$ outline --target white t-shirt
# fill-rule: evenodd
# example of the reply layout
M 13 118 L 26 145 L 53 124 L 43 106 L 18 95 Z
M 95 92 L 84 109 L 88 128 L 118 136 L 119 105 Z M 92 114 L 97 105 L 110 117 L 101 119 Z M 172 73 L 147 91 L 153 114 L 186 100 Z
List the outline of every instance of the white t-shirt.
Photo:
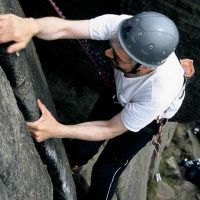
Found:
M 179 62 L 179 61 L 174 52 L 167 58 L 165 63 L 160 66 L 154 71 L 148 74 L 142 76 L 131 78 L 126 78 L 122 72 L 118 70 L 115 70 L 115 80 L 116 84 L 117 96 L 118 100 L 124 108 L 121 112 L 121 117 L 122 121 L 126 128 L 134 132 L 136 132 L 143 128 L 150 123 L 159 116 L 159 117 L 170 118 L 177 112 L 181 105 L 185 95 L 183 83 L 184 83 L 184 71 Z M 133 16 L 128 15 L 116 15 L 108 14 L 90 20 L 90 35 L 91 39 L 96 40 L 110 40 L 116 34 L 119 23 L 123 20 Z

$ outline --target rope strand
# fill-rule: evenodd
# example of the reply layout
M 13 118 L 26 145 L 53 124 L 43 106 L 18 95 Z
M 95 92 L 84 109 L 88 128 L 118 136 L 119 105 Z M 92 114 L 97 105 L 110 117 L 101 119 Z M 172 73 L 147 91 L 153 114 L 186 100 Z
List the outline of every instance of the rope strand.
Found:
M 95 51 L 94 50 L 88 42 L 87 40 L 78 40 L 79 44 L 91 61 L 97 68 L 98 70 L 98 72 L 105 85 L 109 87 L 114 88 L 114 81 L 112 75 L 112 69 L 106 62 L 102 57 L 99 52 Z M 51 5 L 54 9 L 58 16 L 63 19 L 66 19 L 65 15 L 63 13 L 57 5 L 54 0 L 48 0 Z

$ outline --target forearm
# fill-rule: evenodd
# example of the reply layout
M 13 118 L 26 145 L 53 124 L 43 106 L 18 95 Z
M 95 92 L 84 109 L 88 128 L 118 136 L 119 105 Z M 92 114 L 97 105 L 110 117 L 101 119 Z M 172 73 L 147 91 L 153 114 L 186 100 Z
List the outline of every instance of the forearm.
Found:
M 67 138 L 84 140 L 93 141 L 106 140 L 117 136 L 127 131 L 127 129 L 123 124 L 119 113 L 111 119 L 110 120 L 100 121 L 87 122 L 74 125 L 64 125 L 58 122 L 52 115 L 48 110 L 44 104 L 39 100 L 38 101 L 38 105 L 42 113 L 41 117 L 36 121 L 34 122 L 27 122 L 27 125 L 29 130 L 32 134 L 32 136 L 37 140 L 35 141 L 39 142 L 43 141 L 49 138 Z
M 8 46 L 7 51 L 9 53 L 13 53 L 20 50 L 25 48 L 33 36 L 43 39 L 47 40 L 66 39 L 90 39 L 89 28 L 89 20 L 80 20 L 78 21 L 66 20 L 54 17 L 47 17 L 35 19 L 33 18 L 27 18 L 19 17 L 15 15 L 11 14 L 2 14 L 0 17 L 0 44 L 4 43 L 13 42 Z
M 110 139 L 117 136 L 121 134 L 126 131 L 123 129 L 118 129 L 118 127 L 112 125 L 112 121 L 110 120 L 106 121 L 96 121 L 83 123 L 75 125 L 61 125 L 59 133 L 61 138 L 67 138 L 84 140 L 93 141 L 105 140 Z
M 95 121 L 83 123 L 75 125 L 61 125 L 59 133 L 61 138 L 67 138 L 84 140 L 93 141 L 105 140 L 110 139 L 119 135 L 123 133 L 127 130 L 122 124 L 118 125 L 120 123 L 116 123 L 116 117 L 115 117 L 110 120 L 102 121 Z
M 36 37 L 47 40 L 66 39 L 88 39 L 89 37 L 89 21 L 87 20 L 76 21 L 70 20 L 66 20 L 54 17 L 44 17 L 46 18 L 41 18 L 35 19 L 35 23 L 37 24 L 38 30 L 36 34 L 35 35 Z

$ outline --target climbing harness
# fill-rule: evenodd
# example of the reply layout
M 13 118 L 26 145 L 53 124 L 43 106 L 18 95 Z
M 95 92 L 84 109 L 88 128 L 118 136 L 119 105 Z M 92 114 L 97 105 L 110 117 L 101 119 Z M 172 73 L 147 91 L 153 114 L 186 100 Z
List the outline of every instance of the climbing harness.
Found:
M 154 150 L 155 166 L 155 170 L 154 177 L 157 182 L 161 181 L 161 176 L 159 172 L 159 160 L 160 162 L 159 150 L 161 143 L 162 130 L 163 126 L 167 123 L 167 119 L 163 118 L 161 119 L 157 118 L 157 123 L 159 127 L 159 129 L 157 134 L 153 136 L 152 143 L 154 146 Z M 189 59 L 184 59 L 179 61 L 184 70 L 184 80 L 181 91 L 179 93 L 177 96 L 177 97 L 182 98 L 185 92 L 185 88 L 188 80 L 190 78 L 194 75 L 195 71 L 193 64 L 193 60 Z M 166 113 L 170 107 L 169 105 L 169 108 L 163 113 Z
M 110 66 L 108 62 L 102 57 L 98 51 L 94 49 L 88 41 L 89 40 L 83 39 L 79 40 L 78 39 L 79 44 L 83 50 L 89 58 L 96 68 L 100 77 L 103 81 L 104 84 L 109 87 L 112 88 L 114 87 L 114 79 L 112 73 L 113 75 L 113 70 Z M 66 19 L 66 17 L 57 5 L 54 0 L 48 0 L 51 5 L 54 9 L 58 16 L 63 19 Z

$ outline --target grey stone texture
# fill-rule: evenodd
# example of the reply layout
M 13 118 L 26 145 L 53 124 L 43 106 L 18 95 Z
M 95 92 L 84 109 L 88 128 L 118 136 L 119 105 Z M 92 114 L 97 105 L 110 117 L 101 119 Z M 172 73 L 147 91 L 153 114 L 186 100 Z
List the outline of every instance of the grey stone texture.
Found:
M 36 150 L 30 134 L 26 128 L 26 124 L 22 115 L 22 114 L 18 108 L 13 92 L 7 79 L 4 73 L 0 67 L 0 109 L 1 113 L 0 124 L 0 134 L 1 132 L 0 141 L 0 192 L 0 199 L 4 200 L 9 199 L 17 200 L 18 199 L 31 200 L 29 199 L 36 200 L 40 199 L 43 200 L 49 200 L 53 199 L 53 189 L 51 181 L 48 173 L 47 168 L 42 162 Z
M 8 55 L 6 52 L 7 45 L 0 45 L 0 64 L 5 73 L 7 78 L 10 82 L 14 94 L 17 101 L 18 107 L 23 114 L 24 120 L 29 121 L 33 121 L 39 118 L 40 114 L 36 103 L 36 99 L 40 98 L 55 117 L 56 115 L 54 105 L 49 92 L 47 83 L 38 58 L 32 42 L 31 41 L 26 50 L 21 51 L 16 54 Z M 48 172 L 51 178 L 49 184 L 53 183 L 53 194 L 49 193 L 50 197 L 44 196 L 45 199 L 51 199 L 51 198 L 72 200 L 77 198 L 74 184 L 64 146 L 61 139 L 51 139 L 41 143 L 36 143 L 35 146 L 41 157 L 42 161 L 47 167 Z M 20 16 L 24 16 L 19 4 L 17 0 L 13 0 L 9 1 L 0 1 L 0 13 L 12 13 Z M 19 141 L 18 138 L 13 138 L 13 147 L 17 147 L 11 151 L 20 153 L 19 156 L 23 156 L 26 152 L 23 148 L 25 144 Z M 20 179 L 21 182 L 17 181 L 18 176 L 14 176 L 13 182 L 16 181 L 16 184 L 21 185 L 22 191 L 26 184 L 26 179 Z M 20 165 L 21 171 L 25 170 L 27 164 L 31 163 L 24 160 L 24 163 Z M 9 145 L 12 145 L 12 142 L 11 142 L 0 147 L 4 151 L 10 148 Z M 30 172 L 30 177 L 34 176 L 39 181 L 42 176 Z M 17 193 L 13 188 L 7 188 L 9 192 Z M 6 121 L 3 122 L 8 123 L 13 119 L 8 116 Z M 8 99 L 8 103 L 10 103 L 10 108 L 12 108 L 12 100 Z M 11 167 L 10 176 L 11 176 L 15 169 Z M 13 159 L 13 164 L 17 165 L 17 160 Z M 42 186 L 35 181 L 36 187 Z M 42 199 L 43 197 L 39 198 L 37 195 L 32 198 Z M 33 196 L 34 190 L 29 190 L 29 191 Z M 22 121 L 21 125 L 25 126 L 25 121 Z M 0 129 L 3 134 L 5 129 Z M 5 170 L 1 173 L 7 173 Z M 16 197 L 12 199 L 21 199 Z M 18 195 L 22 195 L 19 191 Z M 32 140 L 32 146 L 34 143 Z M 33 152 L 33 149 L 29 150 Z M 9 157 L 9 152 L 7 156 Z M 37 189 L 33 187 L 33 189 Z M 44 195 L 46 195 L 45 191 Z

